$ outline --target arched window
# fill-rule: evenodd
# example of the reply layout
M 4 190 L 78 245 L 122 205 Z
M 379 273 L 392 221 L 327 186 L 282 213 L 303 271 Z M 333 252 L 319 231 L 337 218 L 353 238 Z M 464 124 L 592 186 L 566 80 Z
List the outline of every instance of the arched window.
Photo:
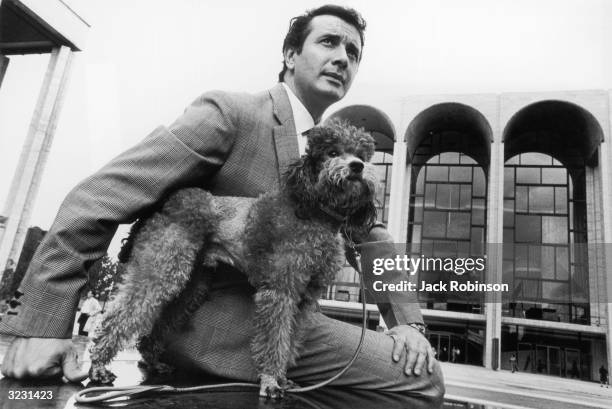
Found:
M 529 152 L 516 155 L 506 162 L 504 173 L 504 248 L 503 281 L 510 284 L 512 291 L 504 309 L 505 315 L 527 318 L 579 323 L 589 323 L 589 287 L 588 282 L 586 204 L 585 197 L 585 171 L 579 168 L 568 169 L 559 161 L 544 153 Z

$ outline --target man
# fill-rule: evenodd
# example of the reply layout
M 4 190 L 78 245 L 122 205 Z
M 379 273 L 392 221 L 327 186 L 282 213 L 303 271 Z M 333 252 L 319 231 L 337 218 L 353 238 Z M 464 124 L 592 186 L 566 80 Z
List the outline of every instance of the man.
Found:
M 517 372 L 519 371 L 518 366 L 518 361 L 515 353 L 512 353 L 509 359 L 512 373 Z
M 0 322 L 0 331 L 18 336 L 5 356 L 2 368 L 4 375 L 15 377 L 64 375 L 71 380 L 82 380 L 83 374 L 79 369 L 68 337 L 79 292 L 84 283 L 84 270 L 96 259 L 103 255 L 119 223 L 130 223 L 170 191 L 185 186 L 201 186 L 218 195 L 253 196 L 278 187 L 281 173 L 305 150 L 305 139 L 300 135 L 319 121 L 326 108 L 343 97 L 350 87 L 360 63 L 365 22 L 354 10 L 333 6 L 323 6 L 293 20 L 283 46 L 284 61 L 279 84 L 270 90 L 256 95 L 215 92 L 205 94 L 196 100 L 173 125 L 157 129 L 138 145 L 118 157 L 74 189 L 65 200 L 54 224 L 40 247 L 29 271 L 14 299 L 21 304 L 10 319 Z M 211 297 L 194 315 L 191 327 L 167 342 L 167 358 L 177 365 L 235 379 L 257 381 L 250 355 L 249 342 L 251 333 L 252 291 L 243 275 L 228 267 L 216 269 Z M 443 395 L 442 377 L 428 342 L 420 332 L 423 321 L 415 300 L 399 298 L 379 305 L 386 321 L 394 327 L 386 335 L 369 330 L 360 359 L 334 384 L 360 388 L 393 391 L 409 391 L 435 397 Z M 356 348 L 360 329 L 315 313 L 310 321 L 301 357 L 287 375 L 296 382 L 311 383 L 327 379 L 344 366 Z M 392 245 L 383 244 L 368 247 L 361 256 L 365 267 L 374 258 L 395 256 Z M 381 226 L 374 226 L 367 240 L 371 242 L 389 239 L 388 233 Z M 60 356 L 63 368 L 48 364 Z
M 602 387 L 605 385 L 607 389 L 609 387 L 608 376 L 608 371 L 604 365 L 603 365 L 599 368 L 600 380 L 600 387 Z
M 10 298 L 10 289 L 14 278 L 15 268 L 15 263 L 13 259 L 8 259 L 6 265 L 5 269 L 2 276 L 2 280 L 0 283 L 0 299 L 4 300 L 6 298 Z
M 78 335 L 88 336 L 88 331 L 85 330 L 85 327 L 89 319 L 93 317 L 101 311 L 102 309 L 98 301 L 94 296 L 92 291 L 88 291 L 86 299 L 81 306 L 80 310 L 80 314 L 78 319 L 79 327 Z

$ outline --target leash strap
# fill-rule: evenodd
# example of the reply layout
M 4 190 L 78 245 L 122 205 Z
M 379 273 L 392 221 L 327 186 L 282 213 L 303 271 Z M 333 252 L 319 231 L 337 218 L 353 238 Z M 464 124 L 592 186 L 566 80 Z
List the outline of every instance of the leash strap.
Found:
M 259 384 L 253 383 L 226 383 L 222 384 L 203 385 L 191 387 L 185 387 L 181 388 L 168 385 L 135 385 L 119 387 L 94 387 L 84 389 L 75 394 L 75 401 L 79 403 L 93 403 L 108 402 L 114 399 L 132 397 L 138 395 L 165 393 L 186 393 L 212 389 L 231 388 L 259 388 Z

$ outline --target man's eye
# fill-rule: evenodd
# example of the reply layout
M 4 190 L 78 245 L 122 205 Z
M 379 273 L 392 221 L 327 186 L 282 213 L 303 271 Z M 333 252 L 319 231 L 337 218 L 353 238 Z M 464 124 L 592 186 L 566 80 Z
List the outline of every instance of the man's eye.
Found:
M 325 45 L 333 45 L 333 43 L 332 39 L 326 38 L 322 40 L 321 39 L 321 43 Z

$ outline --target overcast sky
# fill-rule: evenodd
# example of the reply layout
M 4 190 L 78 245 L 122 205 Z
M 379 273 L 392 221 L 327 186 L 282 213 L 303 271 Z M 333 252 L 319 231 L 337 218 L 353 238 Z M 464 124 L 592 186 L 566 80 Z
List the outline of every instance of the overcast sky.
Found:
M 171 1 L 143 0 L 93 2 L 89 0 L 66 0 L 91 26 L 85 48 L 75 59 L 70 83 L 31 223 L 47 230 L 63 197 L 78 181 L 97 169 L 118 153 L 140 140 L 158 125 L 171 123 L 192 100 L 204 91 L 218 89 L 254 92 L 269 88 L 274 84 L 281 66 L 281 45 L 291 17 L 325 2 L 318 1 L 178 0 Z M 344 103 L 355 100 L 395 98 L 417 94 L 445 94 L 518 91 L 550 91 L 612 88 L 612 2 L 604 0 L 427 0 L 369 1 L 338 2 L 357 8 L 368 22 L 363 60 L 352 89 Z M 48 55 L 12 56 L 0 93 L 0 205 L 4 202 L 48 61 Z

